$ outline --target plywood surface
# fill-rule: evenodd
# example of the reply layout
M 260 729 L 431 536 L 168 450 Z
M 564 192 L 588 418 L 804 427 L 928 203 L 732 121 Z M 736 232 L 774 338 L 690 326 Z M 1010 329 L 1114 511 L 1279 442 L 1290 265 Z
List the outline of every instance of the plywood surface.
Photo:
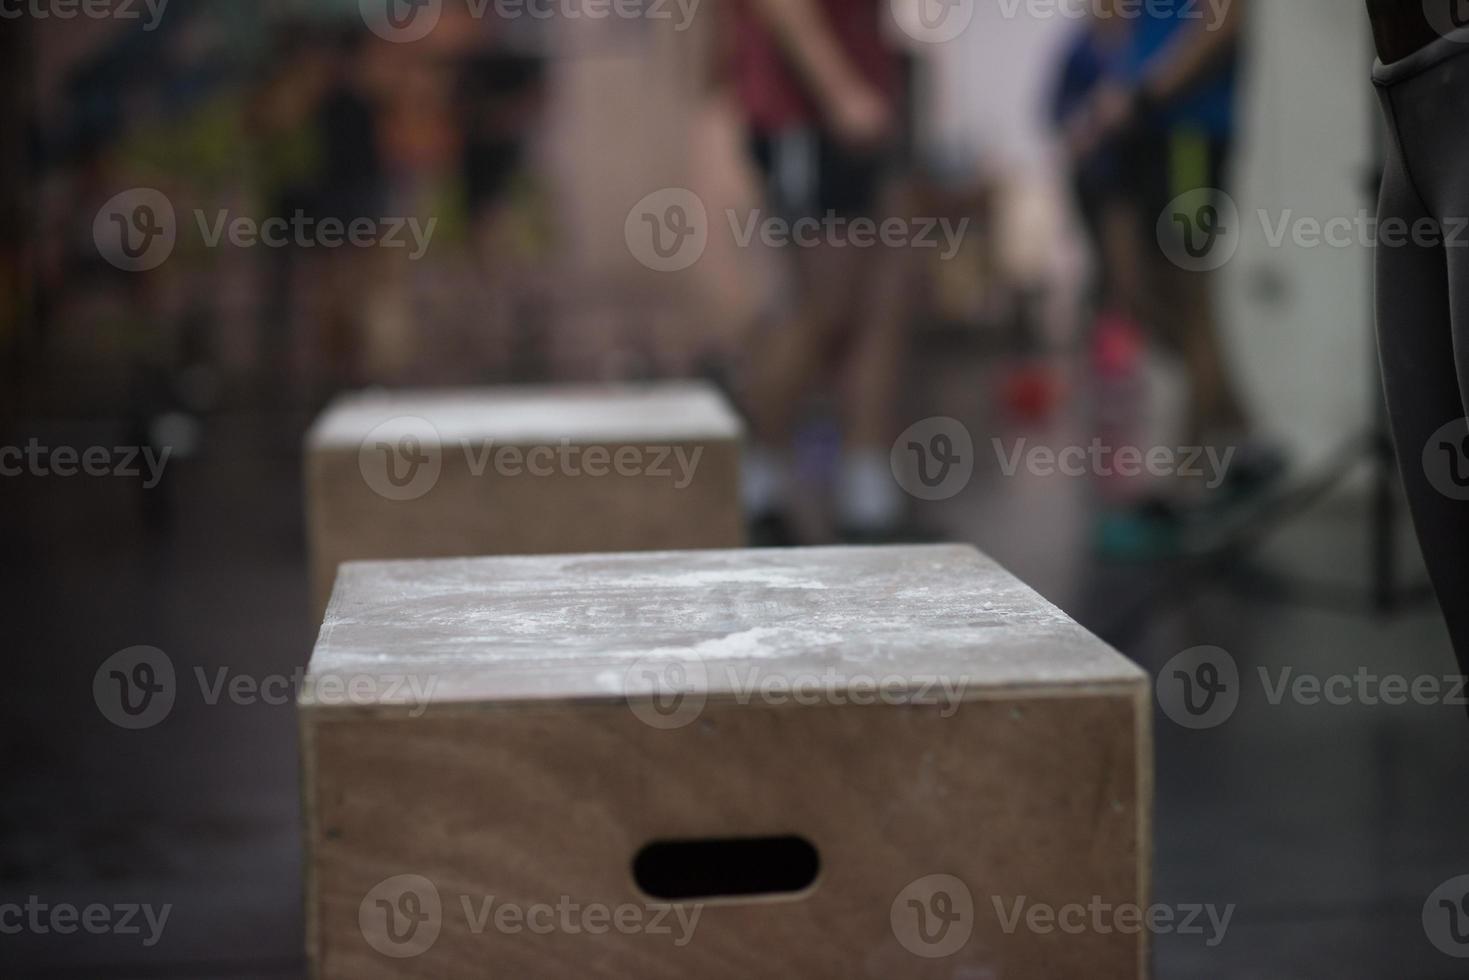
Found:
M 671 441 L 738 440 L 742 433 L 741 423 L 714 387 L 699 382 L 663 382 L 653 385 L 596 385 L 498 386 L 485 388 L 372 391 L 348 394 L 332 403 L 307 435 L 308 451 L 338 449 L 355 452 L 369 433 L 391 439 L 394 430 L 379 428 L 396 420 L 420 418 L 431 422 L 445 441 L 494 441 L 509 444 L 552 442 L 568 439 L 577 444 L 622 443 L 651 440 Z M 403 433 L 417 431 L 403 424 Z
M 838 672 L 868 677 L 898 674 L 964 680 L 974 696 L 996 688 L 1142 684 L 1145 674 L 987 557 L 967 545 L 886 548 L 830 548 L 491 558 L 424 562 L 349 563 L 343 567 L 310 667 L 311 676 L 381 672 L 433 675 L 437 702 L 488 702 L 553 697 L 620 698 L 630 693 L 627 667 L 642 661 L 674 660 L 709 665 L 757 663 L 764 676 Z M 712 694 L 728 690 L 729 671 L 706 670 Z
M 646 726 L 622 705 L 538 706 L 400 721 L 349 717 L 312 726 L 316 843 L 310 912 L 317 975 L 326 978 L 751 978 L 1023 978 L 1027 980 L 1137 980 L 1142 974 L 1147 939 L 1135 933 L 1007 931 L 1004 916 L 1019 901 L 1057 906 L 1101 901 L 1146 905 L 1147 741 L 1144 698 L 1119 696 L 975 701 L 946 718 L 937 708 L 708 706 L 698 723 L 671 733 Z M 542 935 L 477 927 L 473 914 L 487 900 L 521 909 L 562 904 L 638 909 L 648 922 L 663 904 L 641 893 L 632 874 L 633 856 L 651 840 L 788 835 L 809 839 L 821 856 L 821 872 L 811 890 L 793 897 L 681 903 L 685 917 L 699 916 L 687 944 L 675 945 L 676 934 L 555 931 Z M 971 902 L 964 945 L 942 959 L 916 955 L 893 924 L 893 907 L 914 883 L 938 874 L 963 881 Z M 387 958 L 372 946 L 385 926 L 363 902 L 381 882 L 410 874 L 430 882 L 440 907 L 433 944 L 410 957 Z
M 739 496 L 741 425 L 713 386 L 683 382 L 631 386 L 561 386 L 413 392 L 368 392 L 343 397 L 326 411 L 307 437 L 305 475 L 314 608 L 320 617 L 340 563 L 357 560 L 736 547 L 745 541 Z
M 1148 687 L 1143 673 L 989 559 L 964 545 L 523 557 L 345 565 L 301 695 L 308 848 L 308 936 L 313 972 L 320 978 L 620 977 L 997 978 L 1135 980 L 1146 970 L 1147 937 L 1134 932 L 1037 930 L 1005 918 L 1018 906 L 1147 905 L 1151 768 Z M 790 836 L 805 838 L 820 856 L 820 873 L 810 887 L 790 894 L 660 901 L 640 891 L 633 857 L 651 842 Z M 506 928 L 476 915 L 496 906 L 520 910 L 599 907 L 682 922 L 683 932 Z M 962 907 L 954 947 L 931 956 L 905 897 L 941 878 L 946 898 L 935 914 Z M 322 696 L 323 682 L 407 676 L 434 684 L 431 699 L 415 701 L 421 688 L 377 686 L 351 702 Z M 820 696 L 802 703 L 741 691 L 738 681 L 821 677 Z M 651 678 L 675 664 L 684 683 L 675 724 L 647 707 L 665 693 Z M 861 679 L 898 679 L 879 703 L 854 704 L 842 694 Z M 911 697 L 919 684 L 936 681 L 957 696 Z

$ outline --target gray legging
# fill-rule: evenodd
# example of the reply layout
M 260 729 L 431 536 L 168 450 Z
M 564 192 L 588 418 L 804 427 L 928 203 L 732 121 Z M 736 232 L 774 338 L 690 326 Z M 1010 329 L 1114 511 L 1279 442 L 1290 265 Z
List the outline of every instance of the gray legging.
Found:
M 1469 674 L 1469 433 L 1463 420 L 1469 413 L 1469 114 L 1469 30 L 1436 39 L 1405 58 L 1375 67 L 1374 78 L 1391 134 L 1379 208 L 1376 288 L 1378 339 L 1390 419 L 1418 537 L 1464 674 Z

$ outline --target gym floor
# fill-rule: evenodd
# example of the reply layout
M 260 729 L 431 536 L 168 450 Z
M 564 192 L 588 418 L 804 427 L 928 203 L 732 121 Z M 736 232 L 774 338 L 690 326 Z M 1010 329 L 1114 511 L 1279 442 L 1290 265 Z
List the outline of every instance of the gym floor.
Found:
M 5 775 L 0 793 L 0 901 L 172 904 L 161 940 L 147 947 L 141 935 L 5 935 L 6 976 L 298 977 L 304 975 L 295 716 L 290 703 L 208 703 L 218 681 L 291 674 L 306 663 L 314 636 L 307 609 L 298 448 L 307 415 L 246 413 L 210 418 L 199 453 L 174 465 L 151 498 L 126 478 L 8 478 L 0 534 L 12 677 L 0 690 Z M 1464 968 L 1429 944 L 1421 919 L 1425 901 L 1440 882 L 1469 870 L 1464 814 L 1469 810 L 1469 732 L 1462 708 L 1272 704 L 1256 670 L 1292 666 L 1300 674 L 1444 675 L 1454 670 L 1447 639 L 1430 605 L 1382 619 L 1367 612 L 1366 506 L 1357 495 L 1328 500 L 1272 537 L 1249 560 L 1179 587 L 1178 568 L 1104 565 L 1090 557 L 1087 484 L 1079 480 L 1003 477 L 981 445 L 975 479 L 960 496 L 918 512 L 944 538 L 975 543 L 1153 672 L 1182 650 L 1205 644 L 1227 649 L 1240 666 L 1242 698 L 1233 718 L 1212 730 L 1188 731 L 1157 711 L 1156 901 L 1236 906 L 1224 942 L 1209 948 L 1205 936 L 1163 935 L 1155 943 L 1155 973 L 1160 978 L 1458 978 Z M 154 645 L 170 655 L 182 680 L 173 713 L 156 728 L 125 732 L 102 718 L 92 697 L 92 674 L 107 655 L 133 645 Z M 956 415 L 977 434 L 1002 432 L 961 364 L 948 360 L 947 381 L 924 388 L 921 415 Z M 127 442 L 121 422 L 32 423 L 4 435 L 4 444 L 111 445 Z M 1323 583 L 1308 602 L 1285 587 L 1296 582 Z M 1404 533 L 1405 573 L 1418 574 Z

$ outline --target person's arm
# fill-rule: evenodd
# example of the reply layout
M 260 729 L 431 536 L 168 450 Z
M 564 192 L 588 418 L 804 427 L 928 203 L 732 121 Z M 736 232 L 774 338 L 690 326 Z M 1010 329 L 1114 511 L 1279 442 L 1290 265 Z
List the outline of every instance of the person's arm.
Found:
M 1166 103 L 1181 96 L 1219 64 L 1239 40 L 1246 15 L 1247 0 L 1234 0 L 1224 6 L 1221 22 L 1210 26 L 1200 26 L 1184 32 L 1155 56 L 1145 69 L 1139 84 L 1140 93 L 1145 100 L 1155 103 Z
M 866 144 L 879 142 L 887 136 L 892 124 L 892 107 L 854 67 L 839 44 L 814 0 L 745 0 L 775 37 L 841 138 L 851 143 Z
M 1186 94 L 1188 89 L 1214 70 L 1241 37 L 1247 0 L 1234 0 L 1224 7 L 1223 20 L 1212 26 L 1200 26 L 1183 32 L 1145 65 L 1140 78 L 1131 86 L 1112 84 L 1102 86 L 1090 102 L 1089 113 L 1090 126 L 1085 129 L 1085 138 L 1075 143 L 1076 152 L 1084 156 L 1108 139 L 1132 125 L 1147 107 L 1163 105 Z

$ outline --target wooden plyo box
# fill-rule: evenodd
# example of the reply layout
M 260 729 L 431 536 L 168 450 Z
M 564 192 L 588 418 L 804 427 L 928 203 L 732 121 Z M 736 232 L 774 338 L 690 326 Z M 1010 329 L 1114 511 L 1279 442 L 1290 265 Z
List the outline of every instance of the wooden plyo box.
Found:
M 636 386 L 561 386 L 360 393 L 337 399 L 316 422 L 306 438 L 306 497 L 313 605 L 321 614 L 339 563 L 352 560 L 736 547 L 743 544 L 738 472 L 742 429 L 738 419 L 714 387 L 695 382 Z
M 300 697 L 308 869 L 307 932 L 312 975 L 319 978 L 593 978 L 906 977 L 1134 980 L 1144 974 L 1148 940 L 1134 929 L 1047 930 L 1031 907 L 1147 906 L 1151 772 L 1150 705 L 1146 675 L 988 559 L 964 546 L 524 557 L 344 565 Z

